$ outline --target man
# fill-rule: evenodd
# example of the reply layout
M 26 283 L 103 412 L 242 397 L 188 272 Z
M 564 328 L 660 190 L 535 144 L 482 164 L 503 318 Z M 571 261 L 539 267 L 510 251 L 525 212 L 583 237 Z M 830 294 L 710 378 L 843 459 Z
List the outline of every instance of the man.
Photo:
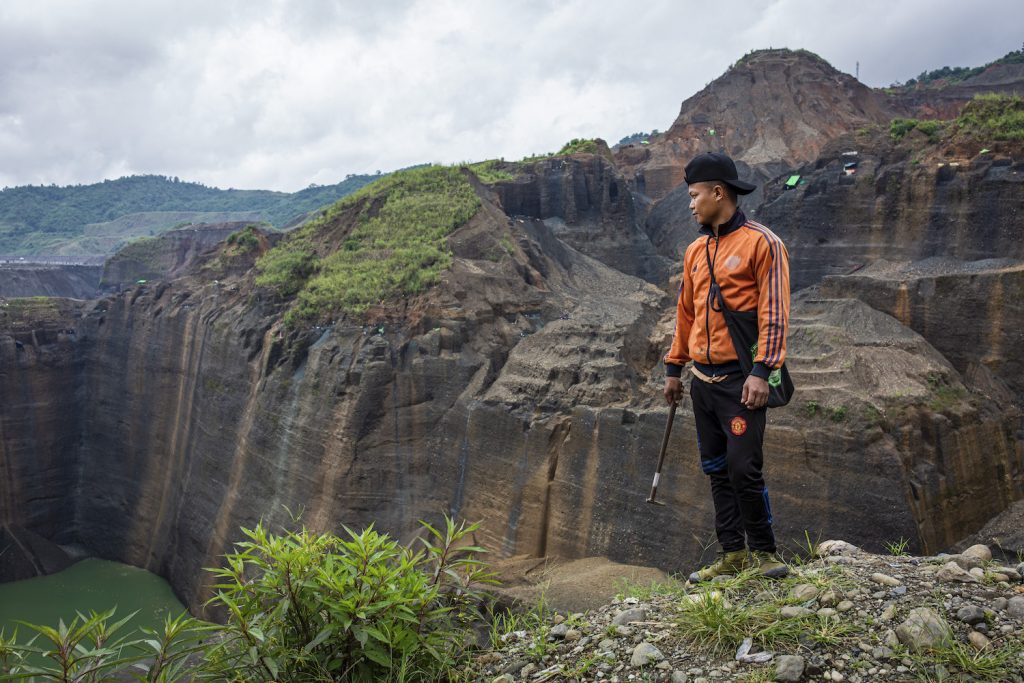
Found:
M 785 361 L 789 306 L 789 256 L 781 240 L 764 226 L 747 219 L 737 205 L 737 195 L 749 194 L 756 186 L 739 180 L 734 162 L 725 154 L 707 153 L 695 157 L 685 168 L 691 211 L 700 226 L 701 235 L 686 249 L 674 339 L 666 360 L 665 398 L 671 405 L 682 398 L 681 376 L 684 365 L 692 360 L 691 394 L 702 470 L 709 477 L 715 510 L 715 528 L 721 551 L 717 561 L 689 575 L 694 583 L 752 568 L 775 579 L 788 574 L 788 567 L 777 558 L 768 493 L 762 474 L 764 434 L 769 375 Z M 726 308 L 739 311 L 757 311 L 758 336 L 752 372 L 744 376 L 724 317 L 712 287 L 713 280 L 720 289 Z

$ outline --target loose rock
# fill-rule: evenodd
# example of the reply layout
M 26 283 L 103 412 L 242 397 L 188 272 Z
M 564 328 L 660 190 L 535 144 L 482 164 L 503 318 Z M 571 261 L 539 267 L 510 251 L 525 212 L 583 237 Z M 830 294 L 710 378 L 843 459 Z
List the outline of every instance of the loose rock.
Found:
M 646 611 L 642 608 L 633 608 L 622 611 L 612 619 L 612 625 L 626 625 L 632 622 L 642 621 L 646 620 Z
M 970 574 L 954 562 L 948 562 L 936 572 L 936 579 L 940 582 L 950 582 L 977 583 L 978 579 Z
M 791 589 L 790 596 L 797 600 L 804 601 L 812 600 L 818 597 L 819 593 L 818 588 L 810 584 L 800 584 Z
M 911 610 L 906 620 L 896 628 L 896 634 L 900 641 L 911 651 L 915 652 L 950 643 L 952 637 L 949 627 L 933 609 L 926 607 L 922 607 Z
M 992 558 L 992 553 L 988 546 L 982 544 L 978 544 L 970 547 L 963 551 L 960 555 L 971 557 L 975 557 L 984 562 L 989 562 Z
M 983 609 L 974 605 L 968 605 L 959 609 L 956 614 L 956 618 L 961 621 L 973 625 L 985 620 L 985 614 Z
M 633 651 L 630 663 L 632 667 L 642 667 L 665 659 L 665 657 L 657 647 L 645 641 L 636 646 Z
M 805 662 L 802 656 L 795 655 L 782 655 L 776 661 L 776 681 L 791 682 L 795 682 L 800 681 L 803 675 L 805 667 Z
M 875 573 L 871 575 L 871 580 L 880 584 L 891 587 L 899 586 L 901 584 L 900 580 L 888 575 L 880 573 Z
M 990 643 L 989 639 L 984 635 L 976 631 L 972 631 L 968 636 L 970 644 L 976 649 L 980 651 L 986 649 Z
M 1024 596 L 1016 596 L 1010 599 L 1009 599 L 1006 607 L 1006 611 L 1009 617 L 1017 619 L 1024 619 Z

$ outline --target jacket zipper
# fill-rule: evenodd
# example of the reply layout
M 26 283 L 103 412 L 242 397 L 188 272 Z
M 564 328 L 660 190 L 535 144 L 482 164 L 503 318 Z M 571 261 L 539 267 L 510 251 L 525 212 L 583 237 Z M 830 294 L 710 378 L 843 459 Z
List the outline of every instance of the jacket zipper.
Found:
M 706 297 L 705 314 L 706 342 L 706 359 L 708 365 L 713 365 L 710 355 L 710 311 L 712 303 L 712 288 L 711 283 L 715 281 L 714 274 L 714 266 L 717 259 L 717 253 L 719 245 L 719 238 L 715 236 L 715 253 L 709 263 L 710 272 L 709 273 L 709 284 Z M 707 251 L 712 238 L 709 234 L 706 246 Z

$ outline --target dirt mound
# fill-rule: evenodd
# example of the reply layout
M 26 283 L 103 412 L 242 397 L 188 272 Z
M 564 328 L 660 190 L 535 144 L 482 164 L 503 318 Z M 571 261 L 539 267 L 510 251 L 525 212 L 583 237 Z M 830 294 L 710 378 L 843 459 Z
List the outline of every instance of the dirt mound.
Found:
M 517 556 L 495 562 L 492 567 L 501 582 L 498 592 L 529 607 L 537 606 L 542 600 L 546 607 L 563 612 L 579 612 L 598 608 L 607 603 L 630 586 L 659 584 L 669 580 L 669 575 L 659 569 L 617 563 L 601 557 L 594 557 L 570 560 L 554 557 L 540 558 Z
M 666 133 L 653 139 L 648 146 L 628 146 L 616 150 L 616 161 L 627 174 L 635 176 L 638 190 L 653 198 L 660 199 L 682 181 L 684 164 L 697 153 L 721 150 L 746 165 L 748 177 L 766 169 L 774 176 L 785 166 L 790 167 L 813 160 L 829 140 L 866 124 L 888 122 L 895 112 L 884 96 L 834 68 L 821 58 L 807 51 L 761 50 L 747 55 L 703 90 L 683 102 L 679 116 Z

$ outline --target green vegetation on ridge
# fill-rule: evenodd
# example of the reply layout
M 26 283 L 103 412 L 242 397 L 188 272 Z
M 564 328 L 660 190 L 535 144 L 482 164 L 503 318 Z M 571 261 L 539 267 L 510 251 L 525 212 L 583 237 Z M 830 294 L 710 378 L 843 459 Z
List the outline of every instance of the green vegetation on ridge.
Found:
M 948 85 L 963 81 L 980 74 L 991 66 L 999 64 L 1019 64 L 1024 63 L 1024 47 L 1020 50 L 1012 51 L 1001 58 L 982 66 L 974 67 L 953 67 L 945 66 L 938 69 L 923 72 L 915 78 L 907 79 L 905 86 Z
M 601 152 L 599 146 L 595 139 L 588 139 L 574 138 L 564 145 L 555 156 L 560 156 L 581 153 L 597 154 Z
M 955 122 L 896 118 L 892 120 L 889 129 L 890 136 L 895 140 L 901 140 L 914 129 L 928 136 L 929 142 L 936 142 L 940 137 L 952 131 L 971 136 L 988 142 L 1024 140 L 1024 99 L 1017 95 L 984 94 L 976 96 L 966 104 Z
M 447 244 L 447 235 L 474 216 L 480 205 L 480 201 L 468 180 L 458 168 L 432 166 L 397 172 L 370 185 L 330 207 L 322 216 L 291 234 L 257 261 L 257 285 L 273 288 L 281 296 L 297 298 L 286 319 L 290 322 L 319 319 L 338 312 L 358 314 L 392 296 L 416 294 L 435 283 L 451 262 L 451 251 Z M 332 239 L 330 233 L 337 227 L 342 213 L 358 210 L 354 227 L 349 234 Z
M 957 120 L 958 128 L 962 131 L 978 137 L 993 141 L 1005 141 L 1024 140 L 1024 97 L 989 94 L 977 96 L 965 106 Z

